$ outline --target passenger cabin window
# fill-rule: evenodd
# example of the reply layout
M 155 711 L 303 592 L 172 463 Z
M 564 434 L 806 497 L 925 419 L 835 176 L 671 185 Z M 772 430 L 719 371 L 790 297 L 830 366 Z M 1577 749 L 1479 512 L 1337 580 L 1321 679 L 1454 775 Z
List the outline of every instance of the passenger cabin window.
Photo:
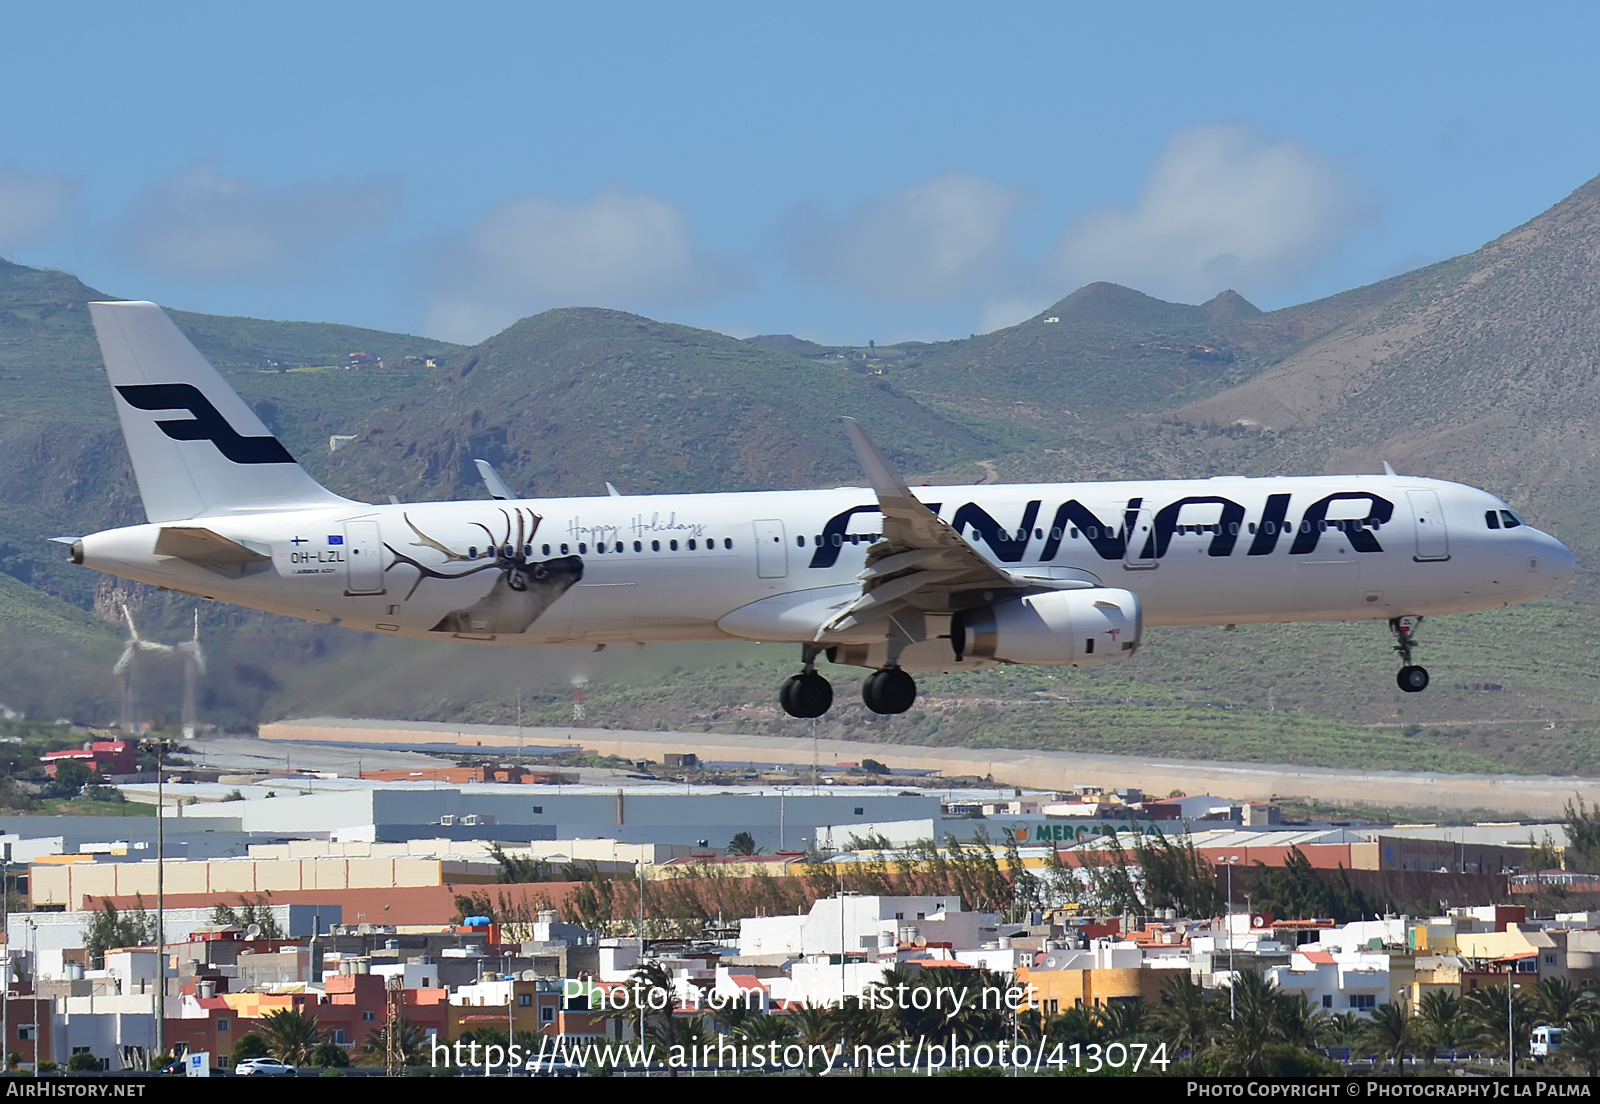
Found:
M 677 551 L 679 546 L 677 541 L 678 540 L 674 539 L 669 542 L 669 547 L 671 551 Z
M 569 547 L 566 543 L 560 544 L 560 551 L 563 556 L 569 554 Z
M 636 553 L 642 551 L 642 542 L 637 540 L 633 542 L 633 549 Z
M 586 543 L 580 542 L 578 548 L 580 554 L 587 554 L 587 548 Z
M 724 538 L 724 548 L 730 550 L 734 547 L 731 538 Z
M 1500 525 L 1497 511 L 1492 509 L 1485 512 L 1485 519 L 1487 527 L 1492 530 L 1500 529 Z
M 551 555 L 551 546 L 548 544 L 542 544 L 542 555 L 547 556 Z
M 806 539 L 804 535 L 797 535 L 796 539 L 797 547 L 805 547 L 806 543 Z
M 687 543 L 688 550 L 697 550 L 697 543 L 695 539 L 691 538 Z
M 652 540 L 651 545 L 652 551 L 659 552 L 661 549 L 660 540 Z

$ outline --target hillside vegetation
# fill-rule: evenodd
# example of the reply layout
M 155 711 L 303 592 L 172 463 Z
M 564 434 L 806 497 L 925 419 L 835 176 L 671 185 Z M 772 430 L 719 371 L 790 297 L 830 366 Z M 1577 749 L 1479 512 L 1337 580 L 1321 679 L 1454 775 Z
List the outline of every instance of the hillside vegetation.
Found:
M 1600 772 L 1600 681 L 1589 658 L 1600 652 L 1593 569 L 1600 546 L 1599 333 L 1591 321 L 1600 306 L 1600 182 L 1590 182 L 1553 209 L 1471 254 L 1315 302 L 1264 314 L 1230 291 L 1200 306 L 1174 305 L 1113 284 L 1090 284 L 1017 326 L 961 341 L 853 349 L 772 336 L 746 341 L 604 309 L 557 310 L 526 319 L 472 348 L 339 326 L 173 315 L 318 479 L 357 499 L 481 497 L 472 458 L 487 457 L 515 489 L 535 495 L 600 494 L 607 479 L 628 492 L 786 488 L 860 482 L 837 418 L 857 416 L 915 481 L 948 482 L 1377 471 L 1386 458 L 1404 471 L 1473 483 L 1496 492 L 1579 552 L 1580 578 L 1567 592 L 1531 607 L 1428 622 L 1421 639 L 1435 685 L 1416 699 L 1397 693 L 1382 625 L 1310 625 L 1153 631 L 1135 661 L 1108 671 L 1009 671 L 925 680 L 926 698 L 907 716 L 883 722 L 858 706 L 854 669 L 834 669 L 840 706 L 822 725 L 830 734 L 877 740 L 1069 747 L 1147 754 L 1437 769 Z M 0 699 L 29 711 L 104 720 L 116 709 L 109 673 L 122 633 L 108 622 L 127 599 L 157 636 L 178 636 L 194 605 L 71 570 L 42 538 L 142 519 L 83 303 L 101 295 L 69 276 L 0 263 L 0 441 L 12 462 L 0 478 L 0 599 L 7 611 L 0 646 Z M 520 689 L 528 719 L 565 720 L 575 674 L 592 678 L 589 711 L 597 724 L 781 729 L 773 693 L 794 657 L 769 647 L 649 648 L 628 657 L 482 650 L 387 640 L 207 605 L 207 716 L 227 726 L 310 712 L 510 720 Z M 152 708 L 176 710 L 176 666 L 149 672 Z M 369 353 L 368 367 L 347 369 L 350 352 Z M 331 453 L 332 433 L 356 439 Z

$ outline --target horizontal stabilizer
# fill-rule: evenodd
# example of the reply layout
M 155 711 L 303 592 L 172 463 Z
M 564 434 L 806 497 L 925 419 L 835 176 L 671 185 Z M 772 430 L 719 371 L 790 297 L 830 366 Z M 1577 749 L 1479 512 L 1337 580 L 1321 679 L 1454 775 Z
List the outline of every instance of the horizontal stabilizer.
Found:
M 270 555 L 225 537 L 209 529 L 198 527 L 178 527 L 168 526 L 161 529 L 154 548 L 155 554 L 171 556 L 198 563 L 211 564 L 248 564 L 270 560 Z

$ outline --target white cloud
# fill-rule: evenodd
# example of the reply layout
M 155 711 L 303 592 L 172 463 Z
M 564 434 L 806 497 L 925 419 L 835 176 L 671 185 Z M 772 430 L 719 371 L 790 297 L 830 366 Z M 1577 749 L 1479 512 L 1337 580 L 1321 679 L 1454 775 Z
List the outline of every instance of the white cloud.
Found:
M 968 172 L 948 172 L 863 206 L 845 220 L 831 220 L 812 210 L 797 215 L 791 228 L 794 260 L 806 274 L 839 284 L 874 301 L 892 304 L 942 304 L 960 300 L 1003 276 L 1010 259 L 1010 221 L 1027 197 L 1020 191 Z
M 305 183 L 271 188 L 246 179 L 218 176 L 208 163 L 192 166 L 145 190 L 130 203 L 111 232 L 112 250 L 164 275 L 185 280 L 204 281 L 294 274 L 326 258 L 328 247 L 339 237 L 383 221 L 397 206 L 397 191 L 392 184 Z
M 1049 264 L 1048 275 L 1075 286 L 1100 279 L 1123 284 L 1162 298 L 1198 302 L 1230 287 L 1260 293 L 1280 287 L 1309 271 L 1373 213 L 1347 170 L 1305 142 L 1292 139 L 1274 141 L 1247 125 L 1205 124 L 1176 133 L 1159 157 L 1133 210 L 1108 209 L 1090 213 L 1068 228 Z
M 447 248 L 438 266 L 438 285 L 429 313 L 428 332 L 458 341 L 475 342 L 528 314 L 558 306 L 600 306 L 624 309 L 702 303 L 743 282 L 733 267 L 710 256 L 695 243 L 685 215 L 674 205 L 648 195 L 628 194 L 613 187 L 574 207 L 543 197 L 520 197 L 503 201 L 480 220 L 463 242 Z
M 76 185 L 62 177 L 49 172 L 31 173 L 15 165 L 0 165 L 0 249 L 43 237 L 58 225 L 76 191 Z

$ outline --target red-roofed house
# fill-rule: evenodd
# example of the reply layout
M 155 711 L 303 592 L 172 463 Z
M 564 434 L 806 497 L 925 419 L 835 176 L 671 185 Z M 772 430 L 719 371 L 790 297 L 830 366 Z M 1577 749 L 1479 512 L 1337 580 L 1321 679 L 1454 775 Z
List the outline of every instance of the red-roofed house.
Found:
M 121 775 L 137 773 L 137 757 L 136 746 L 132 741 L 116 740 L 112 741 L 94 741 L 89 747 L 44 753 L 41 757 L 49 777 L 55 777 L 57 764 L 65 760 L 81 761 L 91 769 L 103 775 Z

